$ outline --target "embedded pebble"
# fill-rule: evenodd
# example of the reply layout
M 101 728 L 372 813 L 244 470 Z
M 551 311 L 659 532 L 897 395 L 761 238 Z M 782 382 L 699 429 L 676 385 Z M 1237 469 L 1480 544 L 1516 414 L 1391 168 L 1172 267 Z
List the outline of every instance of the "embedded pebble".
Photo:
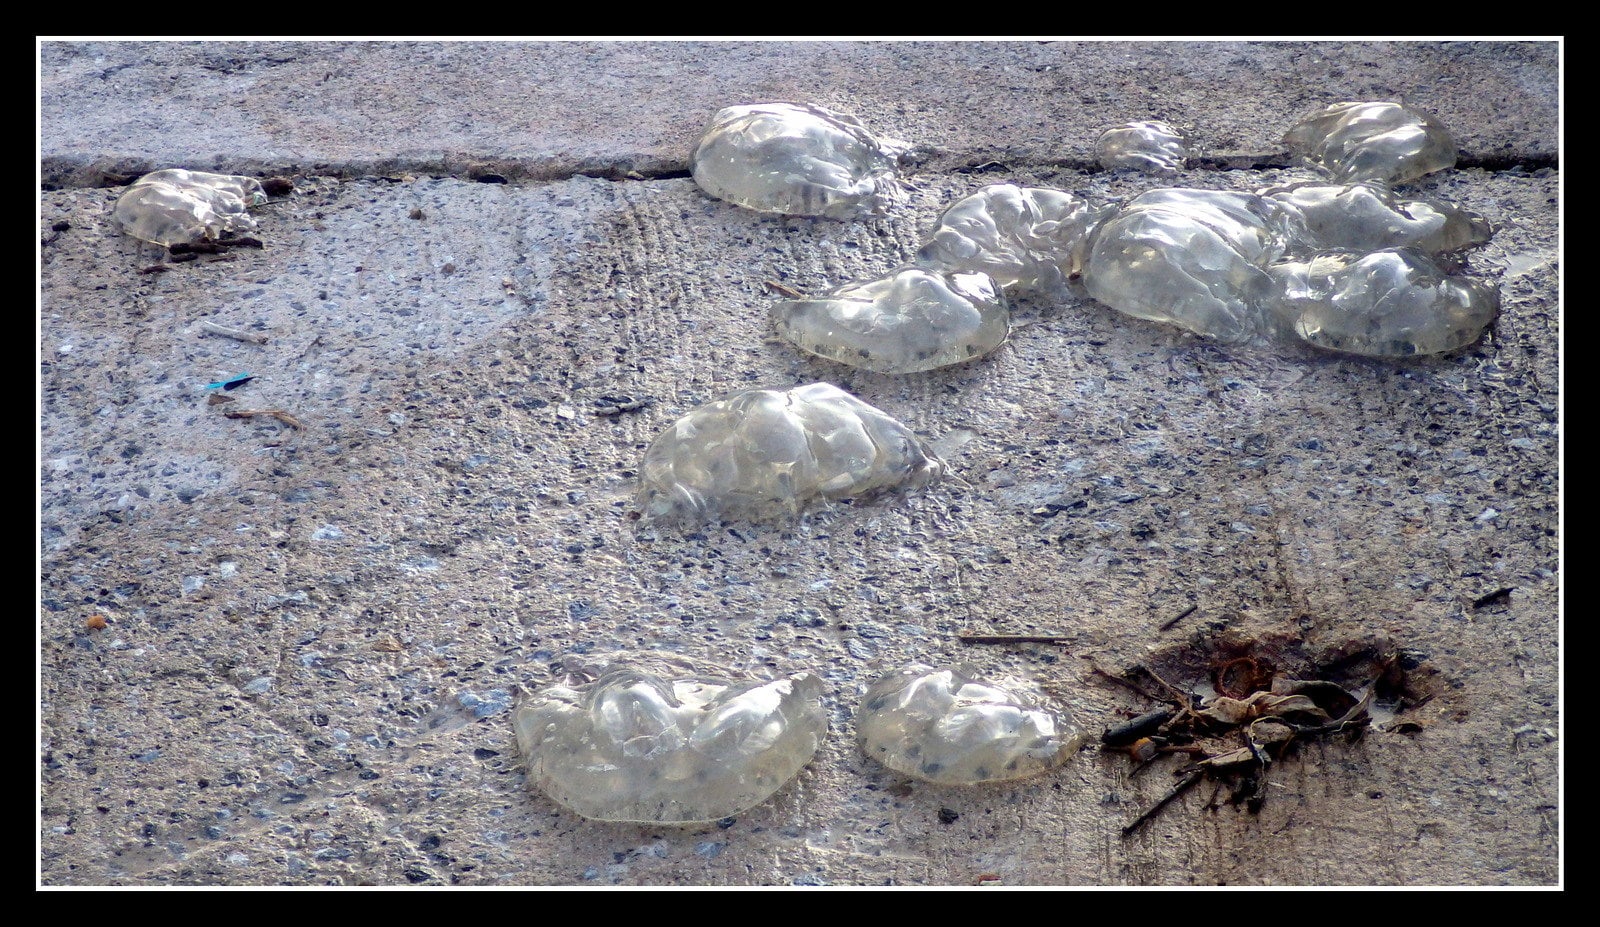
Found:
M 817 751 L 827 727 L 820 679 L 806 672 L 773 681 L 729 681 L 668 667 L 642 665 L 604 670 L 594 678 L 572 678 L 538 692 L 514 714 L 515 733 L 532 781 L 554 800 L 584 816 L 598 820 L 679 824 L 717 821 L 759 805 L 798 774 Z
M 640 506 L 646 518 L 698 522 L 723 515 L 763 517 L 793 515 L 815 499 L 838 500 L 892 490 L 921 488 L 939 480 L 944 463 L 929 453 L 910 430 L 892 417 L 831 384 L 817 383 L 788 390 L 751 390 L 699 407 L 673 424 L 649 446 L 641 466 Z
M 247 213 L 248 207 L 264 204 L 269 200 L 260 182 L 252 178 L 169 168 L 148 174 L 136 181 L 120 196 L 113 210 L 114 217 L 126 232 L 133 237 L 168 247 L 221 238 L 224 234 L 254 230 L 256 223 Z
M 881 215 L 904 197 L 894 173 L 903 144 L 876 137 L 855 119 L 814 105 L 787 103 L 767 103 L 727 107 L 716 114 L 691 154 L 692 175 L 699 186 L 714 197 L 760 212 L 845 219 Z
M 1456 143 L 1446 128 L 1433 116 L 1400 104 L 1389 102 L 1350 102 L 1335 104 L 1295 124 L 1283 138 L 1298 159 L 1344 183 L 1371 179 L 1389 184 L 1404 183 L 1455 165 L 1458 154 Z
M 1003 344 L 1009 332 L 1009 312 L 1005 298 L 990 276 L 972 273 L 942 273 L 907 266 L 880 278 L 838 287 L 817 298 L 782 300 L 773 305 L 771 315 L 778 332 L 805 351 L 835 361 L 875 372 L 896 374 L 921 372 L 968 361 L 983 356 Z
M 1178 130 L 1166 123 L 1157 121 L 1140 121 L 1109 129 L 1096 141 L 1096 153 L 1099 164 L 1107 170 L 1128 169 L 1146 172 L 1174 172 L 1183 168 L 1190 155 L 1185 139 Z
M 1094 206 L 1073 194 L 1046 188 L 1025 188 L 1010 184 L 989 185 L 947 207 L 915 257 L 919 264 L 951 273 L 988 273 L 1002 288 L 1051 293 L 1060 292 L 1068 278 L 1082 271 L 1092 230 L 1117 208 L 1113 206 Z
M 865 753 L 891 769 L 938 784 L 961 785 L 1028 778 L 1062 764 L 1082 743 L 1084 734 L 1033 685 L 1015 680 L 987 679 L 970 665 L 935 667 L 915 662 L 874 682 L 867 690 L 857 717 L 858 739 Z
M 1317 347 L 1366 356 L 1397 357 L 1448 352 L 1472 344 L 1495 317 L 1499 308 L 1499 290 L 1490 283 L 1447 273 L 1426 254 L 1408 248 L 1367 253 L 1329 252 L 1303 262 L 1284 262 L 1270 268 L 1279 288 L 1270 307 L 1277 324 L 1297 337 Z

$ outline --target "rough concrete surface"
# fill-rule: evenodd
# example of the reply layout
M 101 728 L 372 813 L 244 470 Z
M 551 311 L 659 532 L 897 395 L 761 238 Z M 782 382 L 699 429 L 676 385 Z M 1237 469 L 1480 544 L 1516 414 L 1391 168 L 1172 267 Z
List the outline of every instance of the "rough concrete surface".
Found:
M 1559 150 L 1560 43 L 1544 42 L 232 43 L 44 41 L 40 47 L 40 882 L 44 885 L 1397 885 L 1560 886 Z M 1265 347 L 1227 347 L 1078 301 L 1020 302 L 1010 345 L 971 365 L 903 378 L 868 374 L 800 355 L 770 332 L 771 281 L 808 293 L 880 272 L 908 258 L 944 204 L 989 182 L 1049 185 L 1110 201 L 1168 184 L 1244 191 L 1312 175 L 1290 165 L 1278 139 L 1293 121 L 1335 101 L 1398 98 L 1438 113 L 1461 143 L 1461 167 L 1408 186 L 1484 213 L 1498 230 L 1467 266 L 1501 281 L 1503 315 L 1480 344 L 1448 356 L 1387 363 Z M 1126 838 L 1121 829 L 1173 786 L 1182 755 L 1146 767 L 1090 744 L 1056 773 L 1019 783 L 966 789 L 927 786 L 878 767 L 855 747 L 851 717 L 868 682 L 904 662 L 965 660 L 1038 678 L 1094 733 L 1160 704 L 1107 678 L 1143 666 L 1199 692 L 1211 667 L 1240 655 L 1354 684 L 1392 658 L 1409 702 L 1356 739 L 1318 738 L 1273 766 L 1258 814 L 1204 782 Z M 612 654 L 668 653 L 763 677 L 813 670 L 825 679 L 832 732 L 810 767 L 769 802 L 717 824 L 681 827 L 589 822 L 528 787 L 511 732 L 513 700 L 575 664 Z M 951 476 L 927 492 L 817 510 L 795 522 L 656 529 L 635 521 L 636 470 L 647 442 L 689 409 L 742 388 L 832 381 L 905 421 L 945 456 Z M 845 222 L 761 216 L 706 197 L 687 176 L 687 152 L 718 107 L 779 98 L 824 104 L 913 145 L 909 202 L 882 220 Z M 168 166 L 291 177 L 296 189 L 258 210 L 262 246 L 178 263 L 117 233 L 107 210 L 132 175 Z M 1105 127 L 1147 117 L 1182 125 L 1204 157 L 1174 181 L 1095 169 L 1092 142 Z M 246 371 L 258 377 L 214 406 L 204 385 Z M 972 634 L 1056 636 L 1059 644 L 965 644 Z M 207 334 L 202 321 L 259 333 L 262 345 Z M 609 396 L 651 401 L 618 415 Z

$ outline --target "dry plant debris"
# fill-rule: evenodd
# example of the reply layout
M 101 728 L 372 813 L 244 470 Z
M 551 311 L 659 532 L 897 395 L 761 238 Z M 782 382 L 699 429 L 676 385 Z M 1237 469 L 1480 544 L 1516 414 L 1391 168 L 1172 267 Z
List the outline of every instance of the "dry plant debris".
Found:
M 1370 710 L 1380 687 L 1397 687 L 1398 656 L 1386 657 L 1378 666 L 1378 676 L 1356 690 L 1323 679 L 1303 679 L 1277 672 L 1268 661 L 1242 655 L 1210 666 L 1211 694 L 1200 698 L 1171 683 L 1143 664 L 1120 676 L 1095 668 L 1095 673 L 1166 705 L 1104 730 L 1101 749 L 1126 753 L 1136 762 L 1135 775 L 1164 756 L 1183 755 L 1187 761 L 1175 771 L 1177 784 L 1121 830 L 1124 837 L 1131 836 L 1173 801 L 1207 777 L 1230 790 L 1229 804 L 1243 804 L 1254 814 L 1265 801 L 1272 765 L 1286 756 L 1296 744 L 1315 739 L 1358 740 L 1373 720 Z M 1154 682 L 1160 693 L 1147 686 Z

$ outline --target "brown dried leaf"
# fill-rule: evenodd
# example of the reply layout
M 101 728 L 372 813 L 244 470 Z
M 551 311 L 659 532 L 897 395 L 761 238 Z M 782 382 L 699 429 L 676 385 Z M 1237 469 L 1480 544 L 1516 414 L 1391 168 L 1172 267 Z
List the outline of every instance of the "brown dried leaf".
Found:
M 1276 750 L 1289 742 L 1295 735 L 1294 727 L 1272 718 L 1263 718 L 1257 720 L 1250 725 L 1247 731 L 1249 739 L 1256 750 Z
M 1207 703 L 1206 707 L 1195 712 L 1198 717 L 1225 727 L 1237 726 L 1250 719 L 1255 714 L 1251 702 L 1220 696 Z
M 1320 724 L 1332 721 L 1332 717 L 1306 695 L 1277 695 L 1259 691 L 1248 700 L 1256 715 L 1263 717 L 1292 718 L 1308 723 Z
M 1245 765 L 1257 764 L 1258 760 L 1252 750 L 1248 748 L 1241 748 L 1214 756 L 1200 762 L 1200 766 L 1205 767 L 1215 772 Z
M 1303 680 L 1284 678 L 1278 678 L 1273 681 L 1271 689 L 1272 693 L 1282 695 L 1303 695 L 1309 698 L 1331 718 L 1338 718 L 1360 701 L 1355 695 L 1343 687 L 1331 682 L 1320 680 Z

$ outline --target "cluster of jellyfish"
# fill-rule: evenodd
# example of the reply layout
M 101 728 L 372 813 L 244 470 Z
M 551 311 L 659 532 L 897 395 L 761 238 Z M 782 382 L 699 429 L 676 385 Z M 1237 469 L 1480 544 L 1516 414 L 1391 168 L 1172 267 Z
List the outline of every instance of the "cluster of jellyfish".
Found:
M 1456 143 L 1434 118 L 1395 103 L 1343 103 L 1301 121 L 1285 137 L 1295 155 L 1329 179 L 1238 193 L 1181 188 L 1153 189 L 1122 205 L 1096 204 L 1061 190 L 990 185 L 948 206 L 910 263 L 816 296 L 780 300 L 770 311 L 776 331 L 804 351 L 844 364 L 887 374 L 915 373 L 970 361 L 997 349 L 1009 335 L 1008 293 L 1057 298 L 1076 280 L 1096 302 L 1127 315 L 1173 325 L 1224 342 L 1302 343 L 1330 351 L 1380 358 L 1452 352 L 1476 341 L 1498 313 L 1497 288 L 1451 270 L 1442 257 L 1489 240 L 1485 219 L 1448 203 L 1396 196 L 1394 186 L 1455 165 Z M 710 820 L 729 807 L 761 801 L 807 763 L 825 729 L 817 682 L 810 674 L 741 685 L 651 677 L 623 669 L 580 690 L 558 685 L 519 711 L 517 733 L 535 780 L 556 800 L 592 817 L 634 820 Z M 940 478 L 944 465 L 899 421 L 829 383 L 785 390 L 750 390 L 696 409 L 669 427 L 645 452 L 639 498 L 646 517 L 699 522 L 722 515 L 792 514 L 807 503 L 924 486 Z M 985 680 L 969 668 L 912 664 L 870 684 L 855 715 L 862 751 L 891 769 L 944 786 L 1023 778 L 1050 770 L 1082 741 L 1077 729 L 1028 682 Z M 846 218 L 880 216 L 903 198 L 894 172 L 903 149 L 848 117 L 811 105 L 770 102 L 719 111 L 691 155 L 693 178 L 706 193 L 746 208 L 776 214 Z M 1161 122 L 1139 122 L 1109 130 L 1097 141 L 1097 157 L 1107 168 L 1176 173 L 1190 156 L 1181 134 Z
M 1302 343 L 1330 351 L 1382 358 L 1445 353 L 1474 343 L 1499 311 L 1496 287 L 1448 269 L 1447 255 L 1488 241 L 1486 220 L 1449 203 L 1398 197 L 1392 187 L 1455 165 L 1456 143 L 1434 118 L 1396 103 L 1341 103 L 1296 124 L 1284 138 L 1296 156 L 1329 179 L 1238 193 L 1179 188 L 1153 189 L 1122 205 L 1096 204 L 1061 190 L 992 184 L 948 206 L 910 262 L 874 278 L 773 305 L 776 330 L 805 352 L 888 375 L 916 373 L 973 360 L 997 349 L 1010 334 L 1008 294 L 1059 298 L 1073 280 L 1104 307 L 1227 342 Z M 731 680 L 699 668 L 634 660 L 582 669 L 526 699 L 513 718 L 531 781 L 562 806 L 599 820 L 687 824 L 724 819 L 766 801 L 808 765 L 828 732 L 821 681 L 806 671 L 785 678 Z M 902 422 L 829 383 L 782 390 L 749 390 L 691 411 L 649 445 L 641 470 L 640 504 L 646 518 L 697 523 L 726 515 L 760 518 L 793 516 L 810 503 L 928 486 L 945 467 Z M 942 786 L 1026 779 L 1059 766 L 1082 743 L 1082 732 L 1032 682 L 984 678 L 972 667 L 910 664 L 867 686 L 855 716 L 860 749 L 889 769 Z M 895 173 L 903 146 L 875 136 L 857 121 L 814 105 L 773 103 L 730 107 L 718 112 L 691 155 L 693 178 L 710 195 L 759 212 L 846 219 L 881 215 L 903 198 Z M 145 176 L 121 196 L 113 215 L 131 236 L 164 245 L 213 239 L 255 227 L 246 210 L 267 200 L 260 184 L 248 178 L 169 169 Z M 1190 157 L 1182 134 L 1161 122 L 1139 122 L 1109 130 L 1096 143 L 1097 158 L 1107 168 L 1175 173 Z
M 721 820 L 761 804 L 799 774 L 816 753 L 828 732 L 822 682 L 809 671 L 774 680 L 728 680 L 689 664 L 634 660 L 581 668 L 526 700 L 513 716 L 516 736 L 532 782 L 559 804 L 596 820 L 688 824 Z M 939 785 L 968 785 L 1024 779 L 1060 766 L 1082 744 L 1083 734 L 1039 689 L 1022 679 L 985 679 L 967 665 L 936 667 L 915 662 L 885 675 L 867 688 L 857 712 L 857 741 L 866 755 L 901 774 Z
M 995 349 L 1007 335 L 1005 292 L 1059 296 L 1068 278 L 1079 278 L 1095 301 L 1128 315 L 1172 324 L 1220 341 L 1301 341 L 1332 351 L 1385 358 L 1440 353 L 1470 345 L 1499 310 L 1496 288 L 1448 271 L 1437 258 L 1488 241 L 1489 225 L 1476 214 L 1430 199 L 1401 199 L 1391 187 L 1455 165 L 1457 147 L 1446 129 L 1433 118 L 1397 103 L 1339 103 L 1295 125 L 1284 138 L 1298 158 L 1331 179 L 1264 189 L 1252 194 L 1177 188 L 1151 190 L 1121 206 L 1096 205 L 1062 190 L 992 185 L 948 206 L 912 262 L 877 279 L 849 284 L 817 297 L 780 302 L 772 311 L 779 331 L 803 349 L 842 363 L 886 373 L 910 373 L 962 362 Z M 782 214 L 854 217 L 881 215 L 901 197 L 893 169 L 902 146 L 875 138 L 855 120 L 809 105 L 767 104 L 727 108 L 717 115 L 692 156 L 694 178 L 708 193 L 751 209 Z M 1162 122 L 1141 122 L 1111 129 L 1096 144 L 1104 167 L 1173 173 L 1189 156 L 1181 134 Z
M 1122 205 L 1096 204 L 1063 190 L 990 185 L 948 206 L 911 261 L 876 278 L 849 283 L 817 296 L 779 300 L 770 310 L 775 330 L 802 350 L 840 363 L 881 373 L 906 374 L 967 362 L 997 349 L 1010 335 L 1008 293 L 1056 299 L 1075 281 L 1098 303 L 1134 317 L 1166 323 L 1224 342 L 1302 343 L 1330 351 L 1383 358 L 1452 352 L 1477 340 L 1499 311 L 1496 286 L 1450 270 L 1445 256 L 1488 241 L 1488 221 L 1449 203 L 1397 196 L 1391 186 L 1454 166 L 1457 147 L 1446 129 L 1430 116 L 1393 102 L 1340 103 L 1296 124 L 1285 137 L 1295 156 L 1331 178 L 1241 193 L 1182 188 L 1154 189 Z M 943 470 L 900 422 L 827 383 L 787 390 L 754 390 L 699 408 L 670 427 L 646 452 L 640 499 L 646 517 L 697 522 L 723 514 L 754 515 L 933 482 Z M 875 136 L 855 119 L 806 104 L 770 103 L 729 107 L 716 114 L 691 155 L 693 178 L 705 192 L 743 207 L 776 214 L 847 218 L 880 216 L 903 198 L 895 171 L 904 146 Z M 1162 122 L 1137 122 L 1105 132 L 1095 148 L 1103 166 L 1173 174 L 1189 157 L 1181 134 Z

